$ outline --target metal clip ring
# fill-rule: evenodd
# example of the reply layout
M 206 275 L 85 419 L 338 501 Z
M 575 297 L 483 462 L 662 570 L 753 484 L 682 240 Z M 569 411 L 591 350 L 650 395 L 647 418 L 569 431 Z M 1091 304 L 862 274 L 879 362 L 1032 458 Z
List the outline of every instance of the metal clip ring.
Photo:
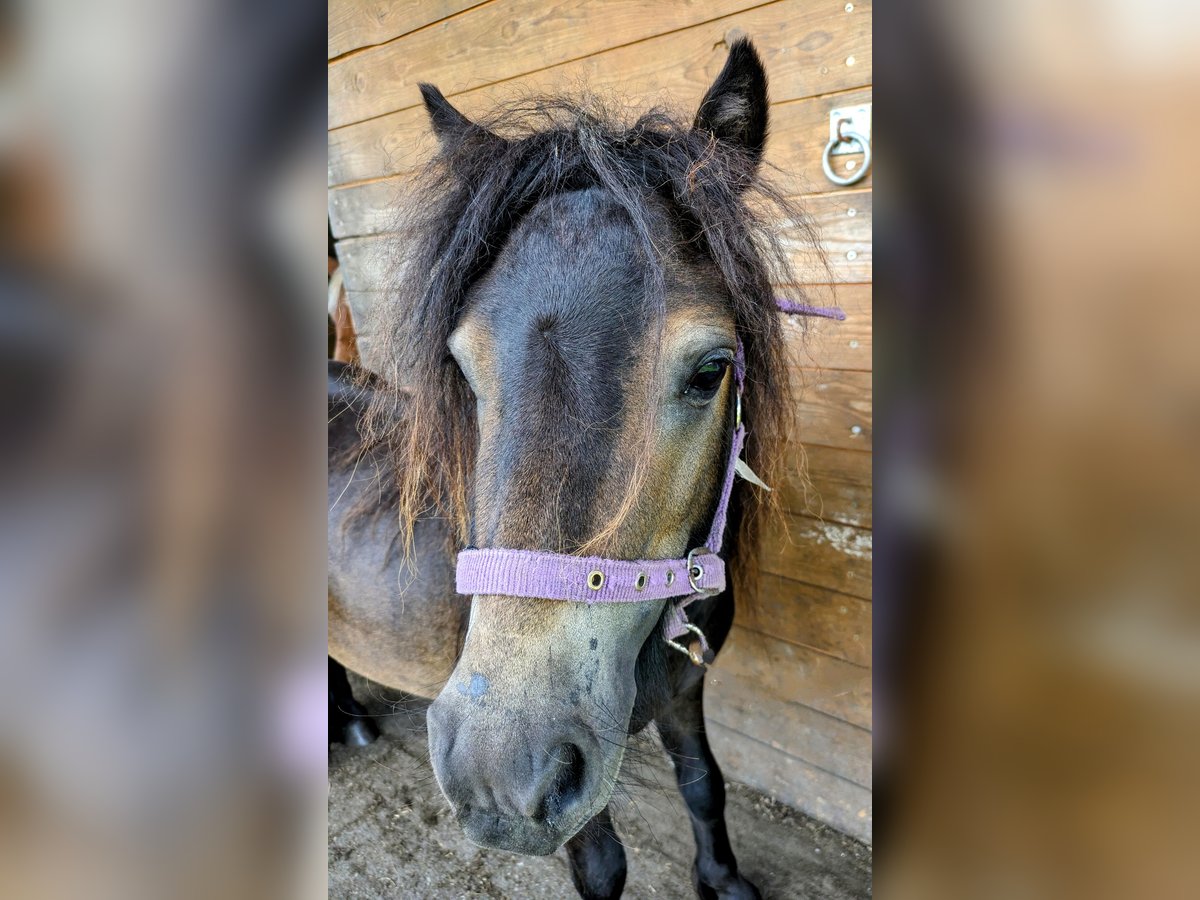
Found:
M 861 181 L 867 174 L 871 164 L 872 157 L 871 146 L 869 140 L 857 132 L 844 129 L 843 125 L 851 120 L 844 119 L 839 122 L 836 137 L 830 140 L 825 147 L 822 156 L 822 165 L 824 173 L 831 182 L 841 186 L 849 186 Z M 831 152 L 839 144 L 856 140 L 863 149 L 863 162 L 857 171 L 845 176 L 840 176 L 833 171 L 831 160 Z
M 697 666 L 703 668 L 709 667 L 700 653 L 692 649 L 685 647 L 672 639 L 666 638 L 665 643 L 687 656 L 692 663 Z M 706 639 L 702 631 L 695 625 L 691 623 L 685 623 L 685 627 L 699 637 L 704 645 L 707 643 Z

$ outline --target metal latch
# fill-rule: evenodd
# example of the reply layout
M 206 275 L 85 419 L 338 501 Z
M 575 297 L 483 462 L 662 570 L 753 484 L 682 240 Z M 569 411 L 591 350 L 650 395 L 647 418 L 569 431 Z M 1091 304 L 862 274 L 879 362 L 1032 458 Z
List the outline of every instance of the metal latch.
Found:
M 832 145 L 829 155 L 841 155 L 863 153 L 864 149 L 858 140 L 849 137 L 849 133 L 860 135 L 871 141 L 871 127 L 872 103 L 833 109 L 830 114 L 830 128 L 829 139 Z

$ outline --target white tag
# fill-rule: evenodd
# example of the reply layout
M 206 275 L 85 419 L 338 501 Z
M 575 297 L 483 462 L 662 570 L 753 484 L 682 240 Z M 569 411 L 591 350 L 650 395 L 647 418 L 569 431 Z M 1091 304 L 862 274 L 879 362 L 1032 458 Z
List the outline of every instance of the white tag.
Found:
M 735 462 L 735 473 L 742 478 L 768 491 L 772 490 L 769 486 L 764 483 L 742 458 L 739 457 Z

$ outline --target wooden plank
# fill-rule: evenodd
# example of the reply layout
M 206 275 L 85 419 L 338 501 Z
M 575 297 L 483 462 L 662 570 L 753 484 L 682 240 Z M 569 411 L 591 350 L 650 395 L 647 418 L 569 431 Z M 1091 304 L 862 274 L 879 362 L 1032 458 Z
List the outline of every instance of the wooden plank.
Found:
M 866 729 L 871 729 L 871 673 L 869 668 L 858 666 L 818 651 L 747 630 L 735 624 L 728 640 L 712 670 L 719 677 L 735 678 L 755 686 L 764 695 L 783 702 L 800 704 Z
M 328 58 L 333 58 L 354 50 L 381 44 L 480 4 L 486 0 L 328 0 Z
M 330 190 L 328 194 L 328 209 L 331 227 L 336 238 L 356 237 L 386 233 L 394 230 L 399 211 L 407 203 L 406 191 L 412 187 L 412 181 L 406 177 L 392 177 L 352 186 Z
M 793 513 L 832 522 L 870 529 L 872 524 L 872 454 L 865 450 L 852 450 L 814 445 L 802 445 L 798 441 L 792 446 L 784 480 L 778 485 L 772 485 L 779 493 L 778 498 L 783 508 Z
M 332 131 L 329 135 L 329 184 L 333 186 L 352 182 L 356 183 L 414 172 L 431 157 L 436 148 L 423 108 L 414 109 Z M 870 88 L 772 104 L 770 112 L 770 131 L 766 154 L 769 177 L 787 193 L 797 195 L 839 191 L 843 189 L 826 178 L 822 170 L 821 157 L 828 135 L 829 111 L 840 106 L 871 102 L 872 93 Z M 627 103 L 641 102 L 644 107 L 663 102 L 661 95 L 641 98 L 625 93 Z M 861 153 L 835 157 L 835 167 L 841 172 L 849 159 L 861 166 Z M 857 187 L 869 188 L 873 181 L 869 173 Z M 470 102 L 469 93 L 453 99 L 455 103 Z
M 751 36 L 765 63 L 775 103 L 871 85 L 871 2 L 858 2 L 850 13 L 839 3 L 774 3 L 743 11 L 749 0 L 705 0 L 693 3 L 649 4 L 636 0 L 577 0 L 550 4 L 536 0 L 507 3 L 491 3 L 397 41 L 333 63 L 329 69 L 329 124 L 337 128 L 419 105 L 418 81 L 435 83 L 469 115 L 513 95 L 514 88 L 541 92 L 585 84 L 595 92 L 617 89 L 623 96 L 668 98 L 692 111 L 723 65 L 729 44 L 741 36 Z M 482 88 L 524 75 L 519 83 L 481 92 Z M 476 97 L 457 97 L 469 91 L 479 92 Z
M 756 597 L 737 599 L 736 624 L 749 630 L 819 650 L 857 665 L 870 667 L 872 659 L 872 610 L 870 602 L 864 599 L 813 585 L 800 583 L 777 575 L 761 573 Z
M 357 340 L 361 343 L 362 339 L 368 336 L 373 326 L 373 317 L 377 298 L 383 295 L 346 292 L 346 297 Z M 367 358 L 363 356 L 364 366 Z
M 871 450 L 872 382 L 871 373 L 845 370 L 817 370 L 792 368 L 790 372 L 793 379 L 793 390 L 798 399 L 797 414 L 799 429 L 794 438 L 808 448 L 815 444 L 846 449 Z
M 867 788 L 871 785 L 871 732 L 798 704 L 782 701 L 765 695 L 758 684 L 714 673 L 709 676 L 705 692 L 705 717 L 707 722 L 716 722 L 791 756 Z
M 341 126 L 419 103 L 416 85 L 422 81 L 453 87 L 457 91 L 478 87 L 602 52 L 608 49 L 742 10 L 755 0 L 701 0 L 669 4 L 648 4 L 640 0 L 505 0 L 489 3 L 411 35 L 407 39 L 372 48 L 329 65 L 329 103 L 330 127 Z
M 800 199 L 817 230 L 821 241 L 821 250 L 810 247 L 806 234 L 798 227 L 783 222 L 783 244 L 790 254 L 795 276 L 800 284 L 823 285 L 832 280 L 836 283 L 866 283 L 872 281 L 872 237 L 873 199 L 871 191 L 849 191 L 836 194 L 814 195 Z M 387 237 L 390 232 L 379 230 L 391 227 L 395 220 L 394 208 L 404 201 L 397 185 L 389 180 L 330 192 L 330 216 L 336 234 L 350 235 L 366 231 L 365 237 Z M 379 290 L 380 270 L 376 267 L 365 269 L 344 263 L 347 289 L 358 291 Z M 362 264 L 369 265 L 370 244 L 366 241 L 353 247 Z
M 871 281 L 872 197 L 869 191 L 805 197 L 805 205 L 819 232 L 826 259 L 822 260 L 821 253 L 809 247 L 801 231 L 784 223 L 784 245 L 790 251 L 795 274 L 802 284 L 825 284 L 832 280 L 838 283 L 865 283 Z M 395 194 L 388 182 L 381 182 L 382 188 L 368 186 L 352 189 L 357 195 L 353 204 L 346 198 L 346 191 L 331 191 L 330 207 L 335 229 L 347 233 L 368 228 L 389 217 Z M 394 249 L 394 240 L 388 232 L 338 241 L 338 247 L 348 291 L 375 291 L 381 288 L 384 269 L 372 254 Z M 378 200 L 366 201 L 362 198 L 369 187 Z M 357 215 L 358 226 L 348 223 L 347 216 Z M 346 245 L 351 258 L 342 257 L 342 245 Z
M 788 228 L 784 243 L 791 250 L 795 274 L 800 284 L 824 284 L 830 281 L 845 283 L 864 283 L 872 281 L 872 249 L 873 195 L 868 189 L 805 196 L 797 199 L 818 230 L 825 259 L 807 243 L 808 237 L 797 227 Z M 328 207 L 331 225 L 336 238 L 357 237 L 387 233 L 394 229 L 400 209 L 413 201 L 405 192 L 412 183 L 407 177 L 393 177 L 329 191 Z M 371 286 L 359 283 L 352 289 L 371 290 Z
M 831 280 L 838 283 L 867 283 L 872 281 L 872 237 L 873 199 L 871 190 L 853 190 L 830 194 L 810 195 L 800 199 L 805 210 L 816 226 L 821 242 L 820 249 L 812 247 L 803 232 L 784 223 L 784 246 L 789 249 L 795 276 L 799 284 L 823 284 Z
M 867 450 L 871 448 L 872 424 L 872 381 L 870 372 L 829 369 L 814 370 L 791 368 L 790 374 L 797 399 L 797 420 L 799 424 L 793 468 L 800 466 L 800 454 L 815 445 L 853 450 Z M 375 238 L 339 242 L 337 249 L 349 285 L 361 277 L 381 278 L 390 264 L 381 252 Z
M 872 367 L 872 286 L 868 284 L 814 285 L 804 289 L 808 300 L 812 305 L 840 307 L 846 314 L 846 320 L 839 321 L 817 317 L 783 315 L 789 359 L 793 364 L 807 368 L 851 369 L 869 371 Z
M 389 242 L 395 239 L 393 234 L 339 240 L 335 246 L 347 290 L 351 293 L 381 293 L 386 283 L 390 267 L 388 260 Z
M 871 599 L 872 532 L 866 529 L 818 520 L 803 516 L 790 516 L 787 529 L 767 529 L 762 540 L 759 563 L 762 571 L 800 582 L 826 588 L 866 600 Z
M 835 292 L 820 292 L 809 297 L 812 302 L 839 306 L 848 312 L 845 322 L 816 318 L 809 318 L 785 315 L 785 339 L 788 344 L 788 354 L 790 363 L 803 368 L 871 370 L 872 338 L 870 285 L 840 285 Z M 360 312 L 371 308 L 381 295 L 377 292 L 350 291 L 356 323 L 361 324 Z M 349 243 L 345 252 L 352 255 L 356 245 Z M 848 524 L 865 524 L 854 519 Z
M 796 519 L 804 517 L 822 520 L 823 524 L 853 526 L 869 530 L 872 523 L 872 473 L 871 454 L 866 451 L 828 447 L 817 444 L 805 446 L 795 442 L 783 482 L 773 486 L 780 492 L 781 505 Z M 365 365 L 370 368 L 377 363 L 370 354 L 374 336 L 370 330 L 370 309 L 381 295 L 350 293 L 348 298 L 356 325 L 359 348 Z
M 770 129 L 766 157 L 770 177 L 788 193 L 798 195 L 841 191 L 842 187 L 828 180 L 822 171 L 821 157 L 828 135 L 829 112 L 840 106 L 871 102 L 872 94 L 870 88 L 772 104 L 770 112 Z M 423 109 L 414 109 L 329 132 L 329 182 L 331 186 L 415 172 L 436 150 Z M 835 157 L 835 167 L 841 172 L 849 159 L 861 166 L 861 153 Z M 660 96 L 651 96 L 644 99 L 645 108 L 664 99 Z M 873 182 L 869 173 L 857 187 L 868 188 Z M 457 104 L 470 97 L 469 93 L 453 99 Z M 625 93 L 627 102 L 635 103 L 639 98 Z
M 872 281 L 872 247 L 873 197 L 871 191 L 848 191 L 835 194 L 812 195 L 798 199 L 818 231 L 822 244 L 821 253 L 807 244 L 808 238 L 798 227 L 785 227 L 784 245 L 790 250 L 794 272 L 800 284 L 823 285 L 831 280 L 838 283 L 866 283 Z M 391 178 L 329 191 L 328 205 L 331 225 L 336 238 L 361 237 L 391 233 L 395 226 L 400 208 L 413 201 L 404 193 L 409 183 L 405 178 Z M 356 273 L 346 272 L 352 290 L 378 290 L 370 281 L 358 278 Z
M 775 485 L 784 509 L 791 513 L 821 519 L 825 522 L 868 528 L 872 526 L 872 465 L 870 451 L 822 446 L 818 444 L 805 445 L 793 442 L 782 482 Z M 371 311 L 382 294 L 350 292 L 348 298 L 356 326 L 363 363 L 370 368 L 374 363 L 368 345 L 374 336 L 370 333 Z
M 871 449 L 872 431 L 872 373 L 846 370 L 790 369 L 794 389 L 798 399 L 796 417 L 799 426 L 789 467 L 796 472 L 802 471 L 803 454 L 814 450 L 815 446 L 867 451 Z M 853 497 L 854 505 L 849 511 L 861 517 L 868 504 L 861 494 L 861 481 L 847 480 L 844 485 L 832 484 L 834 503 L 839 496 Z M 350 281 L 350 269 L 363 265 L 356 242 L 344 241 L 338 244 L 338 253 Z M 790 488 L 790 507 L 823 516 L 821 505 L 811 502 L 802 503 L 795 498 L 803 496 L 803 482 L 798 475 L 791 475 L 795 485 Z M 839 515 L 835 505 L 826 518 L 840 523 L 849 517 L 845 506 Z M 373 250 L 368 256 L 381 270 L 388 264 Z M 355 295 L 353 308 L 367 306 L 362 297 Z
M 327 152 L 328 184 L 334 186 L 410 172 L 419 168 L 436 151 L 436 142 L 430 131 L 429 120 L 423 109 L 414 108 L 329 131 Z
M 714 753 L 726 777 L 751 786 L 767 794 L 777 801 L 796 808 L 864 842 L 871 842 L 872 814 L 872 796 L 868 789 L 808 765 L 771 747 L 756 742 L 714 721 L 707 728 Z

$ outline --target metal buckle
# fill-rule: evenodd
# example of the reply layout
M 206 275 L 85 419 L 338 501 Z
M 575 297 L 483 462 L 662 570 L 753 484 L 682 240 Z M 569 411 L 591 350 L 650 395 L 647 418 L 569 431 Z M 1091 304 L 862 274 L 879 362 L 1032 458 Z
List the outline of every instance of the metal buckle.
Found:
M 696 581 L 704 577 L 704 567 L 693 560 L 696 554 L 706 554 L 711 555 L 712 551 L 706 545 L 693 549 L 688 552 L 686 559 L 687 574 L 689 585 L 694 593 L 706 596 L 713 596 L 719 593 L 719 589 L 701 587 Z

